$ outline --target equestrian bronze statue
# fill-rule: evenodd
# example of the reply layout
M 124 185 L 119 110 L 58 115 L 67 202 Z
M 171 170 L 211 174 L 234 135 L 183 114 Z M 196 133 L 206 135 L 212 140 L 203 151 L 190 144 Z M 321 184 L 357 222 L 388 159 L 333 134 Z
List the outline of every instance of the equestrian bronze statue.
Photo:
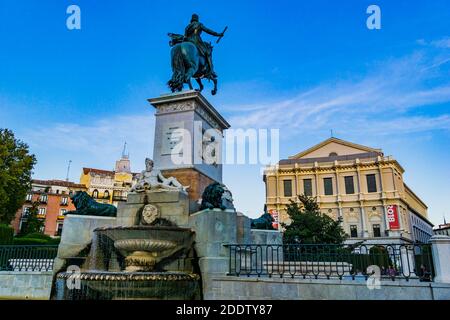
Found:
M 214 88 L 211 92 L 214 96 L 217 92 L 217 74 L 215 73 L 212 58 L 213 46 L 208 42 L 204 42 L 201 36 L 202 32 L 218 37 L 217 43 L 219 43 L 226 31 L 227 27 L 222 33 L 218 33 L 210 29 L 206 28 L 203 24 L 199 22 L 199 15 L 193 14 L 190 24 L 186 27 L 184 35 L 169 33 L 169 37 L 171 38 L 170 45 L 172 47 L 171 54 L 171 61 L 173 73 L 172 77 L 168 84 L 172 92 L 179 92 L 183 90 L 183 85 L 187 84 L 192 91 L 191 77 L 195 79 L 199 85 L 198 91 L 203 91 L 202 79 L 207 79 L 214 82 Z

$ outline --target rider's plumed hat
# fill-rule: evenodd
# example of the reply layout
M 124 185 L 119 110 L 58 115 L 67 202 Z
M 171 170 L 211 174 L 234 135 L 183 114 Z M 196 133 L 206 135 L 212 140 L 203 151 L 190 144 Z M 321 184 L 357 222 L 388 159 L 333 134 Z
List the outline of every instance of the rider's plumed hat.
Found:
M 197 13 L 196 15 L 195 12 L 192 16 L 191 21 L 199 21 L 199 17 Z

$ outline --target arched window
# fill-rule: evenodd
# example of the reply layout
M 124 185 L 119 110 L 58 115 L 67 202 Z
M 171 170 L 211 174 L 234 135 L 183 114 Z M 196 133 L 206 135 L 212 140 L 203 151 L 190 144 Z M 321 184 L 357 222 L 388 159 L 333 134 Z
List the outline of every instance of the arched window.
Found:
M 98 190 L 94 190 L 92 194 L 93 199 L 94 198 L 98 198 L 99 193 Z
M 109 199 L 110 197 L 109 191 L 107 189 L 104 193 L 104 199 Z
M 329 155 L 329 157 L 335 157 L 339 155 L 335 152 L 331 152 Z

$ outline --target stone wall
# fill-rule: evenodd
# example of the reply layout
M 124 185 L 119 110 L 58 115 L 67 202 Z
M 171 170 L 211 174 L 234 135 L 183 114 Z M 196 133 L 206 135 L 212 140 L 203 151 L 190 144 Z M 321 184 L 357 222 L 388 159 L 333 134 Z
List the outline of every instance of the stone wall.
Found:
M 436 283 L 428 283 L 416 281 L 382 281 L 380 289 L 369 290 L 365 281 L 337 280 L 274 278 L 259 278 L 233 277 L 222 276 L 210 279 L 211 290 L 203 297 L 207 300 L 450 300 L 450 284 Z
M 52 272 L 0 272 L 0 299 L 15 299 L 20 300 L 25 299 L 46 300 L 50 299 L 50 295 L 52 283 Z
M 61 242 L 58 248 L 58 253 L 54 263 L 53 271 L 56 275 L 63 268 L 67 260 L 78 256 L 79 253 L 89 245 L 92 241 L 94 233 L 93 232 L 96 228 L 114 226 L 116 225 L 116 217 L 110 217 L 84 216 L 76 215 L 67 215 L 64 224 L 63 232 L 61 238 Z

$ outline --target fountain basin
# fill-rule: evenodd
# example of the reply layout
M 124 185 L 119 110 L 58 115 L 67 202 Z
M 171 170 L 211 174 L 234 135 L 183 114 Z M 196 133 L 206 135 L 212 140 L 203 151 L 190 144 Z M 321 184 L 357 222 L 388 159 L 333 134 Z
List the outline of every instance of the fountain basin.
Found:
M 143 239 L 123 239 L 121 240 L 117 240 L 113 243 L 115 247 L 125 258 L 126 267 L 125 272 L 138 272 L 153 271 L 156 264 L 164 255 L 164 252 L 175 249 L 178 246 L 175 242 L 167 240 Z
M 81 268 L 84 270 L 99 270 L 115 272 L 117 271 L 132 272 L 175 271 L 191 272 L 192 248 L 194 236 L 194 232 L 190 229 L 171 226 L 129 226 L 127 227 L 113 227 L 99 228 L 94 230 L 94 238 L 92 248 L 90 255 L 89 264 Z
M 200 287 L 199 283 L 200 277 L 196 274 L 181 272 L 140 272 L 132 273 L 114 272 L 90 271 L 77 274 L 65 272 L 59 273 L 56 278 L 58 296 L 56 298 L 59 300 L 126 300 L 130 299 L 159 300 L 195 300 L 200 298 Z M 67 282 L 74 284 L 79 283 L 79 289 L 68 289 Z
M 118 240 L 114 242 L 115 248 L 124 253 L 130 252 L 141 251 L 156 252 L 160 252 L 174 248 L 178 245 L 172 241 L 164 240 L 142 239 L 125 239 L 123 240 Z

